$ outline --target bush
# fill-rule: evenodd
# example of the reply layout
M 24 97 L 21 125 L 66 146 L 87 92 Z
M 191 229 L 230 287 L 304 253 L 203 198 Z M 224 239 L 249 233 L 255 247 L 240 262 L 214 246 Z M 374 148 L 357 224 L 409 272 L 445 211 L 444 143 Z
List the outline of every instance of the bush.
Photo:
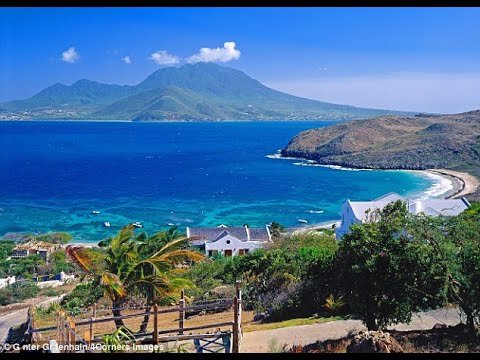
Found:
M 73 315 L 79 314 L 82 308 L 86 308 L 96 303 L 99 299 L 103 297 L 103 288 L 98 283 L 90 282 L 82 283 L 77 285 L 73 291 L 66 295 L 63 299 L 61 303 L 62 308 L 69 312 Z
M 25 258 L 18 258 L 2 263 L 6 267 L 6 271 L 8 275 L 12 275 L 24 278 L 31 279 L 33 275 L 37 273 L 37 268 L 46 264 L 45 260 L 41 257 L 37 255 L 30 255 Z
M 465 213 L 449 221 L 447 232 L 449 237 L 455 245 L 456 257 L 456 266 L 450 269 L 450 275 L 449 282 L 451 294 L 451 300 L 459 306 L 467 316 L 467 324 L 472 331 L 475 331 L 476 326 L 480 323 L 480 284 L 479 286 L 480 273 L 480 214 Z
M 413 281 L 411 269 L 414 265 L 410 261 L 407 237 L 401 235 L 401 231 L 405 228 L 407 212 L 405 205 L 398 200 L 396 203 L 390 204 L 376 214 L 380 221 L 368 223 L 352 225 L 349 233 L 344 236 L 340 245 L 337 267 L 339 272 L 339 283 L 340 292 L 344 297 L 353 313 L 363 321 L 369 330 L 376 330 L 401 322 L 409 322 L 415 305 L 412 300 L 412 295 L 414 291 L 410 285 Z
M 53 233 L 48 233 L 37 235 L 35 237 L 38 241 L 42 241 L 55 244 L 66 244 L 72 240 L 73 239 L 72 235 L 66 232 L 51 232 Z
M 0 241 L 0 278 L 6 277 L 8 274 L 8 264 L 9 264 L 6 260 L 10 255 L 12 251 L 16 244 L 12 241 Z
M 49 259 L 49 262 L 52 266 L 51 272 L 54 274 L 58 274 L 63 271 L 63 272 L 67 273 L 72 272 L 76 269 L 75 264 L 68 260 L 65 250 L 60 250 L 53 253 L 52 253 Z
M 38 286 L 32 282 L 17 282 L 3 289 L 0 289 L 0 305 L 4 306 L 9 304 L 21 302 L 24 300 L 35 297 L 38 294 L 39 290 Z

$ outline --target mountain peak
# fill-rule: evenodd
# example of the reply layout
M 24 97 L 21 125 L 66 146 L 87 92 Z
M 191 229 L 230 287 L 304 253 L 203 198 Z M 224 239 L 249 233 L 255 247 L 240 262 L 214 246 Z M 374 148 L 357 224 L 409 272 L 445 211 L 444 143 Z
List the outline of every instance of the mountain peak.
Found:
M 199 62 L 191 64 L 161 68 L 152 73 L 143 81 L 135 86 L 104 84 L 83 78 L 68 86 L 59 84 L 48 88 L 26 100 L 2 104 L 2 109 L 12 111 L 34 110 L 42 116 L 50 116 L 51 112 L 42 113 L 46 109 L 69 109 L 80 119 L 157 120 L 326 120 L 358 118 L 389 113 L 389 111 L 357 108 L 321 102 L 297 97 L 268 88 L 242 71 L 211 62 Z

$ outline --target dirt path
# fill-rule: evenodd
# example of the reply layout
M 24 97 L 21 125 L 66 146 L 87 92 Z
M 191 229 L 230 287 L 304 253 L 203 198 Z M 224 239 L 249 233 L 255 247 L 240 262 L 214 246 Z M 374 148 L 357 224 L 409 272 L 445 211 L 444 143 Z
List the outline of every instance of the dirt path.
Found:
M 14 326 L 17 326 L 27 321 L 28 307 L 3 315 L 0 315 L 0 345 L 4 344 L 5 341 L 9 332 L 9 329 Z M 50 297 L 34 305 L 39 306 L 47 305 L 51 303 L 60 301 L 63 295 L 55 297 Z
M 289 348 L 293 345 L 306 345 L 318 341 L 324 341 L 328 339 L 337 339 L 346 336 L 350 331 L 357 332 L 366 329 L 360 320 L 341 320 L 332 322 L 298 326 L 271 330 L 264 330 L 245 333 L 244 334 L 241 346 L 241 352 L 269 352 L 272 345 L 276 348 L 281 348 L 285 343 Z M 402 324 L 392 327 L 392 329 L 403 331 L 412 330 L 421 330 L 430 329 L 437 323 L 443 323 L 447 325 L 454 325 L 459 323 L 461 319 L 457 309 L 440 309 L 422 313 L 418 313 L 413 316 L 410 324 Z

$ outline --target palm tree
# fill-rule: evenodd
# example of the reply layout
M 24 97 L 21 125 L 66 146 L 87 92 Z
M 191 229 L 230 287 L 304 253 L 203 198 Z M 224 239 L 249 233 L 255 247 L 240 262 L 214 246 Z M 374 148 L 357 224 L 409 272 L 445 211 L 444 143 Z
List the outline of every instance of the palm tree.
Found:
M 178 266 L 204 260 L 204 256 L 196 251 L 189 250 L 184 248 L 189 238 L 167 239 L 161 248 L 154 253 L 146 256 L 141 256 L 139 249 L 143 244 L 138 240 L 145 239 L 145 235 L 134 236 L 134 225 L 128 225 L 121 229 L 119 233 L 112 238 L 99 262 L 94 260 L 91 252 L 82 247 L 67 247 L 67 253 L 89 277 L 96 279 L 103 286 L 105 296 L 112 301 L 112 313 L 115 318 L 121 316 L 121 307 L 128 294 L 144 296 L 147 300 L 148 310 L 154 304 L 158 303 L 163 299 L 173 298 L 176 293 L 181 289 L 192 287 L 193 283 L 186 279 L 181 277 L 181 271 Z M 117 328 L 124 326 L 123 319 L 116 319 L 115 323 Z M 148 321 L 147 317 L 147 323 L 140 328 L 145 332 Z M 160 238 L 157 234 L 151 238 Z

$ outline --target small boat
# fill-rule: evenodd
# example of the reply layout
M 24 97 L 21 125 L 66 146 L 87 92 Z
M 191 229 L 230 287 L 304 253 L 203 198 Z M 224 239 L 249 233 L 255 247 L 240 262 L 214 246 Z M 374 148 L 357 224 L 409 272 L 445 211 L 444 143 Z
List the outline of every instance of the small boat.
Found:
M 104 227 L 110 227 L 111 225 L 108 221 L 103 223 Z
M 100 211 L 94 210 L 93 209 L 92 214 L 100 214 Z
M 175 224 L 173 223 L 167 223 L 168 226 L 175 226 Z
M 309 222 L 306 220 L 302 219 L 298 219 L 298 222 L 307 224 Z
M 131 224 L 133 225 L 133 226 L 138 228 L 142 228 L 144 226 L 139 222 L 135 222 Z

